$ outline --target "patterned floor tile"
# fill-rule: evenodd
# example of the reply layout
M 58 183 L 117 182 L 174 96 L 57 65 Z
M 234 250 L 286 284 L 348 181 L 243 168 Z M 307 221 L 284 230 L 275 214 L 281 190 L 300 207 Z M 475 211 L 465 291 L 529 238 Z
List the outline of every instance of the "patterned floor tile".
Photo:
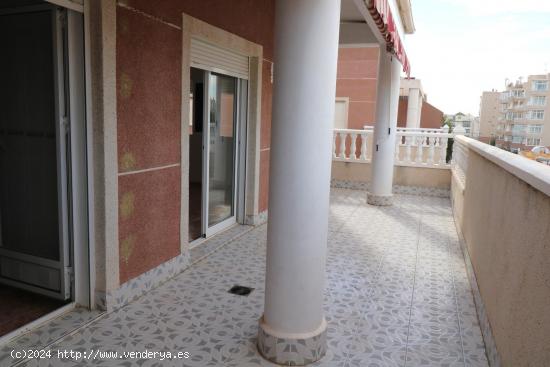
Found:
M 328 325 L 327 335 L 328 353 L 314 366 L 373 366 L 487 366 L 484 346 L 451 212 L 449 198 L 395 195 L 394 205 L 390 207 L 367 206 L 365 191 L 333 189 L 331 199 L 325 299 L 324 308 Z M 188 359 L 167 361 L 149 360 L 116 361 L 110 360 L 86 361 L 88 365 L 195 366 L 274 366 L 259 355 L 255 345 L 259 319 L 262 313 L 264 300 L 266 224 L 255 229 L 235 233 L 235 239 L 229 244 L 215 247 L 215 251 L 183 273 L 123 308 L 101 318 L 76 333 L 57 342 L 54 348 L 82 350 L 126 350 L 187 351 L 192 356 Z M 236 284 L 252 287 L 254 291 L 247 298 L 230 294 L 226 290 Z M 74 361 L 29 361 L 27 365 L 75 365 Z M 211 249 L 203 250 L 195 249 L 195 259 L 206 255 Z

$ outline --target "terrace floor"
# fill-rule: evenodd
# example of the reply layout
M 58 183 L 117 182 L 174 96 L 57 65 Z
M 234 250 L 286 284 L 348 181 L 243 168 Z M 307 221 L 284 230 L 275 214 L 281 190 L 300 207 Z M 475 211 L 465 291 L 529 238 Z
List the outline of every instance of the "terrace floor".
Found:
M 392 207 L 375 207 L 367 205 L 365 191 L 333 189 L 331 197 L 329 245 L 325 307 L 328 324 L 328 353 L 316 366 L 487 366 L 484 345 L 452 215 L 449 198 L 397 195 Z M 106 366 L 114 365 L 171 366 L 274 366 L 259 357 L 255 344 L 259 318 L 263 310 L 266 230 L 265 225 L 250 230 L 166 283 L 118 311 L 106 314 L 56 343 L 51 349 L 86 351 L 95 350 L 189 352 L 191 358 L 178 360 L 132 360 L 125 364 L 120 360 L 93 360 L 85 363 Z M 232 295 L 226 291 L 236 284 L 253 287 L 254 291 L 248 296 Z M 26 365 L 75 365 L 75 360 L 53 360 L 28 361 Z

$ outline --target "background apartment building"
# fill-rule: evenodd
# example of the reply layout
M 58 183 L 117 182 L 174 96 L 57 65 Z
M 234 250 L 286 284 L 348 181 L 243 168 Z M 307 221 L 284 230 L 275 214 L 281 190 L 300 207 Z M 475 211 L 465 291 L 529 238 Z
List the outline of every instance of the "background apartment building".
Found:
M 475 116 L 470 114 L 466 114 L 459 112 L 453 115 L 445 115 L 445 119 L 451 121 L 453 126 L 462 125 L 465 131 L 465 136 L 470 136 L 476 138 L 479 136 L 479 119 Z
M 525 82 L 521 78 L 514 83 L 508 83 L 505 90 L 499 94 L 499 116 L 494 132 L 497 147 L 512 151 L 529 150 L 538 145 L 550 146 L 550 113 L 548 105 L 548 100 L 550 96 L 550 73 L 541 75 L 530 75 Z M 482 97 L 480 109 L 481 125 L 480 130 L 490 132 L 491 111 L 493 111 L 494 105 L 493 95 L 488 95 L 484 99 L 485 93 Z
M 501 116 L 500 92 L 494 89 L 491 91 L 484 91 L 480 99 L 479 120 L 479 134 L 478 139 L 486 143 L 490 143 L 495 137 L 495 133 Z

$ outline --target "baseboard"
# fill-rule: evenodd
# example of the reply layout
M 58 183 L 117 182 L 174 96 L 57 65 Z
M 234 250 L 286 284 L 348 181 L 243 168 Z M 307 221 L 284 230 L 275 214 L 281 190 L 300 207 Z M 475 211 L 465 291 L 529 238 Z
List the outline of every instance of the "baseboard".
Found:
M 243 225 L 235 225 L 222 232 L 217 234 L 194 247 L 184 254 L 181 254 L 146 272 L 132 279 L 121 285 L 118 289 L 106 292 L 98 291 L 95 292 L 96 308 L 110 312 L 120 308 L 142 296 L 148 292 L 169 280 L 225 245 L 237 239 L 255 227 Z
M 250 215 L 246 216 L 245 223 L 247 225 L 257 226 L 266 223 L 268 219 L 268 211 L 266 210 L 264 211 L 259 213 L 255 215 Z
M 122 307 L 128 303 L 140 297 L 188 268 L 190 264 L 190 255 L 188 253 L 179 255 L 144 273 L 132 279 L 121 285 L 118 289 L 106 292 L 96 292 L 96 307 L 107 311 L 111 312 Z
M 394 185 L 391 191 L 395 194 L 397 194 L 427 196 L 449 198 L 450 196 L 450 188 L 424 187 L 416 186 Z M 357 190 L 368 191 L 370 185 L 369 182 L 345 180 L 341 180 L 331 179 L 331 187 L 337 188 Z

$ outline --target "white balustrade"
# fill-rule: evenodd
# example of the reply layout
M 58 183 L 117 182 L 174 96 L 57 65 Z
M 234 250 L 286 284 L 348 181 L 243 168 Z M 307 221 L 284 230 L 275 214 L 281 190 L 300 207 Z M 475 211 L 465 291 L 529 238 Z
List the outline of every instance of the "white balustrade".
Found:
M 448 132 L 448 127 L 440 129 L 404 128 L 398 128 L 396 133 L 395 156 L 395 164 L 402 166 L 410 166 L 434 168 L 444 168 L 449 169 L 450 167 L 446 160 L 448 140 L 455 135 Z M 373 126 L 365 126 L 365 130 L 339 129 L 334 129 L 333 148 L 333 159 L 337 161 L 369 163 L 372 155 L 371 147 L 373 136 Z M 357 139 L 361 139 L 359 143 Z
M 340 152 L 338 156 L 339 158 L 344 159 L 346 158 L 345 149 L 346 151 L 346 138 L 348 134 L 347 132 L 341 132 L 339 133 L 340 139 Z
M 438 144 L 438 139 L 436 139 L 432 137 L 428 139 L 428 144 L 429 148 L 428 153 L 427 163 L 431 165 L 434 164 L 434 160 L 436 144 Z
M 336 143 L 337 133 L 334 133 L 333 136 L 333 146 L 332 150 L 333 154 L 332 153 L 333 159 L 336 158 L 337 158 L 336 151 Z
M 355 159 L 357 159 L 356 154 L 356 142 L 358 134 L 356 133 L 351 133 L 350 136 L 351 136 L 351 140 L 350 155 L 351 156 Z
M 414 136 L 416 148 L 415 153 L 415 163 L 420 165 L 423 161 L 423 153 L 424 153 L 423 149 L 425 144 L 424 145 L 425 136 L 419 134 Z
M 399 162 L 400 160 L 400 146 L 402 137 L 396 137 L 395 155 L 395 162 Z
M 362 135 L 361 138 L 361 149 L 360 160 L 365 161 L 367 160 L 367 135 Z
M 396 132 L 398 140 L 404 140 L 405 144 L 398 147 L 404 150 L 402 157 L 396 164 L 404 166 L 414 166 L 438 168 L 450 168 L 446 161 L 446 155 L 448 140 L 454 136 L 442 129 L 434 131 L 433 129 L 429 132 L 410 131 L 414 129 L 411 129 Z
M 439 145 L 439 151 L 440 151 L 438 163 L 439 165 L 443 165 L 447 164 L 447 159 L 446 161 L 447 156 L 448 138 L 440 138 Z
M 333 159 L 339 161 L 370 162 L 371 151 L 370 153 L 368 141 L 372 139 L 373 131 L 371 130 L 334 129 L 333 152 Z M 357 147 L 360 147 L 358 155 L 357 153 Z M 361 139 L 359 146 L 357 139 Z M 349 151 L 349 155 L 345 153 Z M 338 147 L 338 154 L 336 153 Z

